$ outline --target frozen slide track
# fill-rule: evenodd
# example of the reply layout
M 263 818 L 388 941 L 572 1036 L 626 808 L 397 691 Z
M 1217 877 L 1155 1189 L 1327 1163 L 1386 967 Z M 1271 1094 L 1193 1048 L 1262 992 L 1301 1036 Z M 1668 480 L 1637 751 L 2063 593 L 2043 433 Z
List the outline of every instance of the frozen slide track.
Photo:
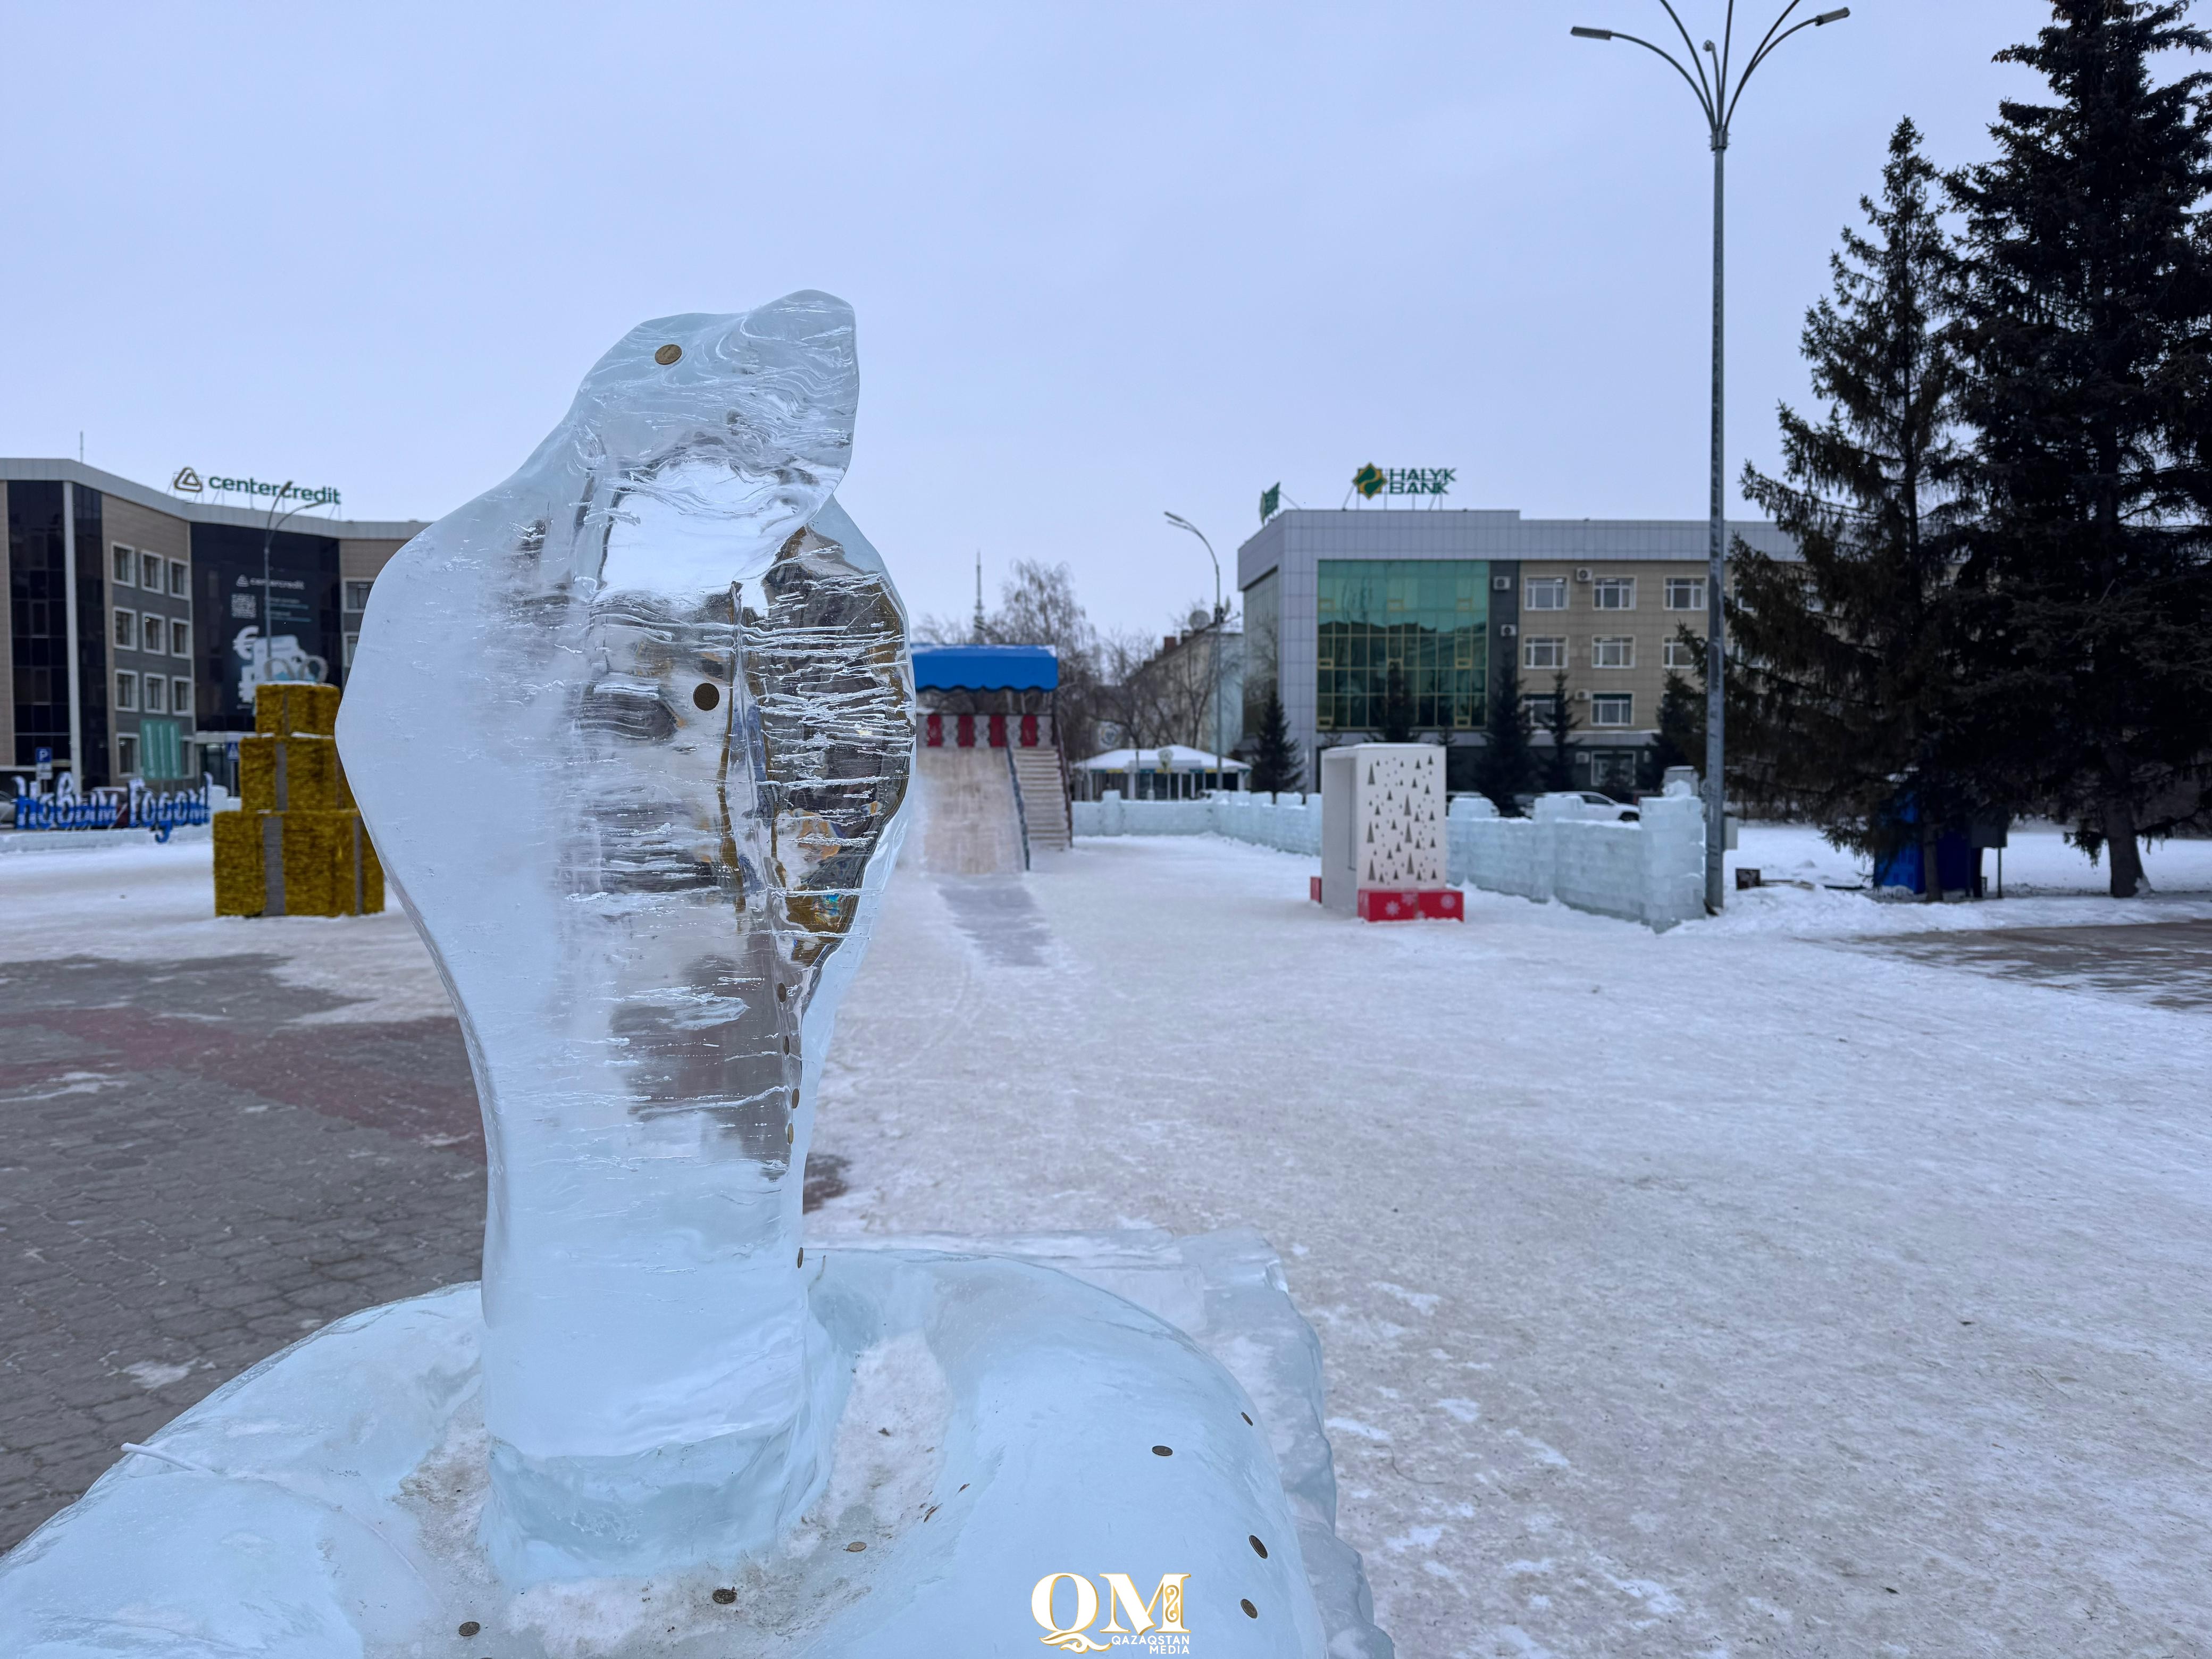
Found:
M 921 820 L 916 838 L 922 869 L 940 875 L 1021 874 L 1025 864 L 1020 815 L 1006 751 L 980 744 L 970 748 L 921 746 L 916 750 L 915 775 Z

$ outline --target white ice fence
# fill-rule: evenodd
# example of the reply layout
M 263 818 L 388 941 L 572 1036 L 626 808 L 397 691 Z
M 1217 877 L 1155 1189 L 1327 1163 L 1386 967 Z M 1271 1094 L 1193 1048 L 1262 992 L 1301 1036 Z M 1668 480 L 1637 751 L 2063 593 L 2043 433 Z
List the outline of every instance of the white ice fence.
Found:
M 1702 804 L 1692 794 L 1647 797 L 1641 804 L 1641 823 L 1623 823 L 1596 817 L 1599 809 L 1570 794 L 1539 796 L 1530 818 L 1503 818 L 1480 796 L 1461 796 L 1449 808 L 1447 878 L 1453 883 L 1638 921 L 1660 931 L 1704 915 L 1704 829 Z M 1321 845 L 1321 796 L 1224 793 L 1197 800 L 1128 801 L 1109 790 L 1101 801 L 1074 804 L 1074 830 L 1078 836 L 1216 834 L 1285 852 L 1318 857 Z

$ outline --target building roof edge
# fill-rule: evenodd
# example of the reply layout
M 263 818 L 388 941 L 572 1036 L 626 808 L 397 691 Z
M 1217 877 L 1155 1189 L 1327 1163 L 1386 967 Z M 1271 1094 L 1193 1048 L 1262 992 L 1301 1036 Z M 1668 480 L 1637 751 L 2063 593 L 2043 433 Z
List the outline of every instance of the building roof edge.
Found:
M 70 482 L 189 522 L 258 529 L 266 522 L 266 510 L 192 501 L 67 458 L 0 458 L 0 482 Z M 358 520 L 312 517 L 295 515 L 286 525 L 287 530 L 350 540 L 409 540 L 429 526 L 431 520 Z

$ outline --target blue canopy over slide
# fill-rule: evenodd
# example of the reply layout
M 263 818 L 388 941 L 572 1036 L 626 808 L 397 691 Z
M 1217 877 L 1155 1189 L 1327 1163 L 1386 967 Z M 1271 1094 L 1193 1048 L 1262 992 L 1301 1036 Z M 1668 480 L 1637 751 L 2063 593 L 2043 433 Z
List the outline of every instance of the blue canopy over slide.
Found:
M 1056 690 L 1059 667 L 1054 649 L 1048 646 L 953 645 L 915 647 L 911 653 L 917 690 Z

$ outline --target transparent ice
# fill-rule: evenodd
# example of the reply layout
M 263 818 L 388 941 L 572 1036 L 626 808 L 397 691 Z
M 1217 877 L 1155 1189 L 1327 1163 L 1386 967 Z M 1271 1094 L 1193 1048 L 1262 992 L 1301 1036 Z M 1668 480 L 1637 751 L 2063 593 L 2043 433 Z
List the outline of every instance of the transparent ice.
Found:
M 1096 1650 L 1111 1609 L 1084 1636 L 1039 1626 L 1032 1587 L 1054 1572 L 1154 1586 L 1186 1574 L 1189 1641 L 1220 1656 L 1387 1653 L 1367 1620 L 1356 1564 L 1336 1541 L 1315 1367 L 1264 1246 L 1175 1259 L 1196 1301 L 1175 1323 L 1029 1250 L 804 1249 L 800 1182 L 834 1013 L 897 852 L 913 747 L 913 698 L 902 607 L 880 559 L 833 498 L 850 453 L 858 383 L 851 312 L 830 295 L 799 292 L 744 315 L 662 318 L 630 332 L 589 373 L 568 415 L 514 477 L 410 543 L 375 586 L 339 723 L 340 750 L 382 857 L 454 994 L 484 1109 L 491 1193 L 482 1284 L 361 1314 L 258 1368 L 185 1416 L 0 1565 L 0 1647 L 12 1654 L 445 1654 L 465 1619 L 500 1656 L 759 1652 L 848 1656 Z M 1191 1339 L 1218 1300 L 1209 1352 Z

